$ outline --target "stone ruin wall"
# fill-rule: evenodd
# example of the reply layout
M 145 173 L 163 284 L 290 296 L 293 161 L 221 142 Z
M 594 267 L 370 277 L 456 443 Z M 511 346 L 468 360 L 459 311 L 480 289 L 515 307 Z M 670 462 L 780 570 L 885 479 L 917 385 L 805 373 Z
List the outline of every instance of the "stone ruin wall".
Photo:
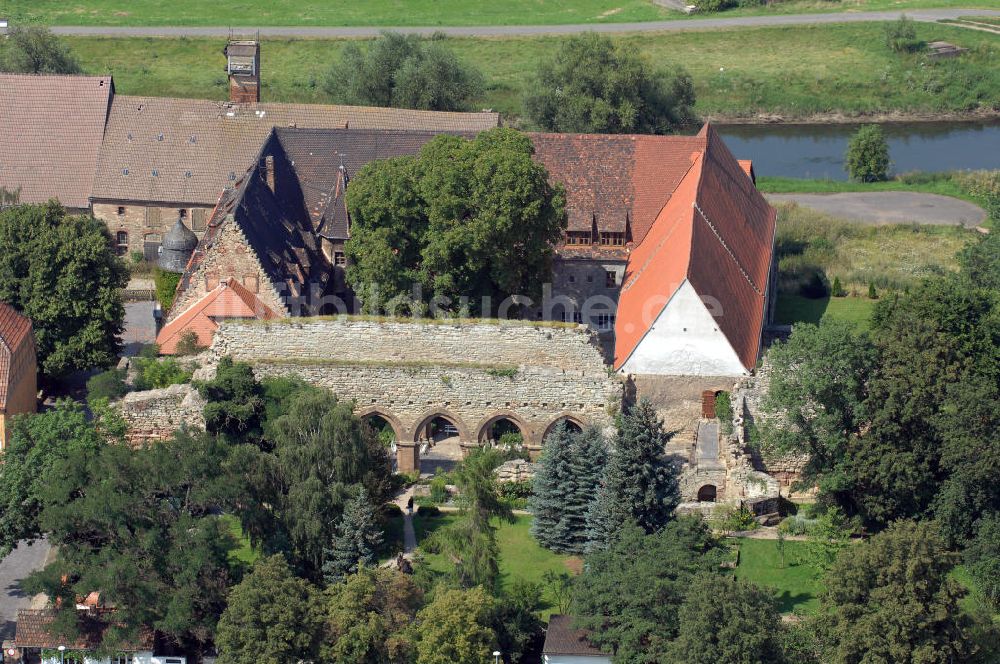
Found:
M 585 424 L 609 428 L 622 400 L 622 383 L 608 372 L 594 335 L 583 327 L 516 322 L 474 321 L 424 322 L 338 317 L 270 321 L 225 321 L 217 332 L 209 352 L 215 359 L 225 356 L 252 364 L 259 375 L 297 376 L 312 384 L 328 388 L 343 398 L 355 400 L 358 414 L 379 413 L 394 427 L 398 441 L 417 441 L 422 423 L 440 413 L 454 419 L 463 443 L 475 445 L 484 427 L 501 415 L 522 425 L 529 448 L 539 448 L 548 427 L 565 415 Z
M 192 428 L 204 429 L 205 423 L 203 412 L 205 403 L 195 389 L 188 384 L 170 386 L 165 388 L 126 394 L 117 404 L 127 425 L 126 440 L 131 446 L 141 446 L 153 441 L 169 438 L 175 430 L 183 425 Z

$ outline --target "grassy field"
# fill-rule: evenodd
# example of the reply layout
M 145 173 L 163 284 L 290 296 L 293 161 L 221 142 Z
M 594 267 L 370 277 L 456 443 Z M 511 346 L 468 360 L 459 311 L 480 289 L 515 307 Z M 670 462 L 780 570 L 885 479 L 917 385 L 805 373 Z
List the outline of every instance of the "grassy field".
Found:
M 1000 69 L 995 64 L 1000 45 L 1000 36 L 938 24 L 915 24 L 920 39 L 944 39 L 972 49 L 962 58 L 930 62 L 920 55 L 897 55 L 885 48 L 882 23 L 759 28 L 629 35 L 616 38 L 635 45 L 660 67 L 667 69 L 682 65 L 693 75 L 697 96 L 697 111 L 705 117 L 746 118 L 768 113 L 794 119 L 822 113 L 858 114 L 959 112 L 990 107 L 1000 109 Z M 227 91 L 221 39 L 81 38 L 66 40 L 89 74 L 113 73 L 119 94 L 226 99 Z M 564 37 L 526 38 L 454 38 L 448 42 L 460 57 L 482 69 L 488 81 L 485 97 L 474 106 L 495 109 L 514 119 L 521 113 L 523 92 L 529 87 L 538 61 L 552 55 Z M 337 60 L 346 40 L 269 40 L 262 43 L 263 100 L 320 103 L 332 100 L 323 85 L 331 64 Z
M 817 324 L 824 318 L 851 322 L 860 330 L 868 329 L 870 316 L 877 301 L 859 297 L 841 297 L 837 298 L 823 297 L 814 299 L 796 295 L 780 295 L 776 305 L 775 320 L 777 324 L 792 324 L 801 322 Z
M 533 517 L 526 515 L 517 515 L 515 524 L 500 524 L 497 534 L 500 552 L 500 566 L 502 583 L 506 585 L 517 579 L 543 584 L 543 576 L 548 571 L 563 572 L 568 570 L 566 563 L 572 558 L 553 553 L 539 546 L 531 536 L 529 530 Z M 456 514 L 445 514 L 435 517 L 418 516 L 414 518 L 414 526 L 419 544 L 427 535 L 458 518 Z M 432 570 L 439 573 L 447 571 L 450 563 L 444 555 L 425 554 L 425 560 Z M 553 612 L 552 599 L 546 595 L 545 599 L 551 605 L 541 614 L 544 619 Z
M 740 551 L 740 562 L 735 571 L 736 576 L 750 581 L 760 586 L 771 589 L 774 593 L 781 613 L 813 614 L 819 607 L 818 595 L 822 588 L 814 568 L 799 561 L 800 556 L 799 552 L 807 543 L 796 541 L 786 541 L 784 567 L 778 553 L 776 540 L 740 539 L 739 543 Z
M 212 2 L 201 0 L 4 0 L 0 5 L 0 14 L 16 21 L 37 21 L 57 25 L 322 26 L 443 26 L 555 24 L 644 21 L 687 18 L 685 14 L 656 7 L 650 0 L 456 0 L 367 0 L 361 3 L 344 0 L 219 0 Z M 971 7 L 992 8 L 991 0 L 846 0 L 834 3 L 822 0 L 796 0 L 788 2 L 776 2 L 767 7 L 735 9 L 724 12 L 724 16 L 917 8 L 926 7 Z
M 764 193 L 827 193 L 901 191 L 946 195 L 976 203 L 978 202 L 945 174 L 924 174 L 927 178 L 913 181 L 898 177 L 884 182 L 864 183 L 849 181 L 824 180 L 761 176 L 756 181 L 758 190 Z

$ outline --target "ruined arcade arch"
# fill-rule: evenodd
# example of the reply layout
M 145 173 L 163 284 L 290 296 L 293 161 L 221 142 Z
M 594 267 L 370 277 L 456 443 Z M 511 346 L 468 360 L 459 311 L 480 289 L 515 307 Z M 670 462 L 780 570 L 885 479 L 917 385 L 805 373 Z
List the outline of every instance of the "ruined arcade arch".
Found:
M 707 484 L 699 488 L 697 494 L 697 502 L 716 502 L 717 496 L 717 487 L 711 484 Z
M 453 413 L 445 409 L 435 409 L 426 413 L 418 419 L 413 431 L 413 441 L 418 442 L 429 439 L 430 434 L 428 430 L 432 422 L 439 419 L 445 421 L 454 427 L 457 432 L 459 439 L 464 442 L 473 440 L 469 434 L 469 431 L 463 420 Z
M 519 433 L 522 439 L 522 444 L 526 445 L 533 442 L 531 429 L 519 415 L 509 411 L 504 411 L 493 415 L 482 422 L 478 425 L 476 441 L 480 444 L 499 440 L 500 436 L 505 433 L 504 429 Z
M 554 430 L 559 423 L 566 422 L 567 426 L 571 431 L 582 432 L 586 427 L 586 423 L 575 415 L 568 413 L 561 413 L 546 426 L 542 439 L 542 444 Z
M 402 435 L 403 430 L 401 425 L 397 418 L 381 409 L 375 406 L 359 410 L 357 415 L 361 420 L 365 421 L 371 426 L 376 429 L 376 434 L 382 430 L 382 426 L 376 426 L 376 423 L 380 420 L 390 427 L 392 430 L 395 441 L 405 440 Z

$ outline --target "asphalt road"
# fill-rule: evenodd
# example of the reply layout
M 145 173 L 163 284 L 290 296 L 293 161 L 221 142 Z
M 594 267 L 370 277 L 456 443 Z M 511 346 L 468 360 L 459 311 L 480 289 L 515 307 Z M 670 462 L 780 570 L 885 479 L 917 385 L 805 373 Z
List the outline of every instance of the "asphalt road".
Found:
M 51 548 L 46 540 L 42 539 L 30 545 L 23 542 L 8 556 L 0 560 L 0 641 L 13 637 L 18 610 L 29 608 L 32 598 L 21 591 L 19 583 L 32 572 L 42 568 L 45 564 Z
M 986 217 L 985 210 L 971 203 L 943 195 L 909 192 L 860 192 L 856 193 L 814 194 L 766 194 L 767 199 L 772 202 L 794 202 L 837 217 L 873 224 L 913 223 L 937 225 L 959 225 L 971 228 L 981 225 Z
M 777 26 L 825 23 L 845 23 L 895 20 L 903 13 L 917 21 L 931 22 L 968 16 L 1000 16 L 1000 10 L 970 9 L 923 9 L 923 10 L 802 14 L 731 17 L 659 21 L 635 23 L 611 23 L 556 25 L 427 27 L 260 27 L 261 37 L 343 38 L 348 37 L 374 37 L 386 29 L 406 33 L 428 34 L 439 32 L 454 36 L 487 37 L 573 34 L 590 31 L 605 33 L 651 32 L 761 26 Z M 230 27 L 199 27 L 171 26 L 155 27 L 56 26 L 51 29 L 57 34 L 80 36 L 143 37 L 229 37 Z

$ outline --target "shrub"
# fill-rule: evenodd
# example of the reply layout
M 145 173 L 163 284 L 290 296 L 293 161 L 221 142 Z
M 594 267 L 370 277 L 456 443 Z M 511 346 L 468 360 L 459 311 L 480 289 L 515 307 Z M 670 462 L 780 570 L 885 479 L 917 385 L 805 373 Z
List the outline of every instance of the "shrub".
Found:
M 514 432 L 506 432 L 501 435 L 498 441 L 498 445 L 501 447 L 515 448 L 523 444 L 523 437 L 520 433 Z
M 385 518 L 393 518 L 402 516 L 403 512 L 401 507 L 395 503 L 385 503 L 382 507 L 382 513 Z
M 867 297 L 870 299 L 878 299 L 878 294 L 874 282 L 869 283 Z
M 528 498 L 532 495 L 533 487 L 533 482 L 529 480 L 512 482 L 501 482 L 497 484 L 497 493 L 498 497 L 504 500 L 509 501 Z
M 430 495 L 431 499 L 434 503 L 441 504 L 447 502 L 450 496 L 449 491 L 448 491 L 445 478 L 440 476 L 435 476 L 430 483 Z
M 904 14 L 896 22 L 885 25 L 885 38 L 887 47 L 894 52 L 915 52 L 921 50 L 925 43 L 917 39 L 916 34 L 916 30 L 912 20 Z
M 731 395 L 724 391 L 717 394 L 715 400 L 715 408 L 716 416 L 720 423 L 720 427 L 725 435 L 730 435 L 733 430 L 733 412 L 731 400 Z
M 863 182 L 884 181 L 887 177 L 890 164 L 888 145 L 881 128 L 877 125 L 867 125 L 860 128 L 851 139 L 845 157 L 845 166 L 851 178 Z
M 186 330 L 180 337 L 176 345 L 175 350 L 176 354 L 180 356 L 194 355 L 203 351 L 206 347 L 199 344 L 197 333 L 193 330 Z
M 171 385 L 186 383 L 190 381 L 192 373 L 182 367 L 178 361 L 172 358 L 161 360 L 149 358 L 138 358 L 139 374 L 135 382 L 136 389 L 145 390 L 163 388 Z
M 421 516 L 430 517 L 435 517 L 440 516 L 441 512 L 439 508 L 433 505 L 419 505 L 417 511 L 417 515 Z
M 721 11 L 735 7 L 738 3 L 737 0 L 696 0 L 695 3 L 699 11 L 704 12 L 716 12 Z
M 831 295 L 835 297 L 843 297 L 847 295 L 846 291 L 842 285 L 839 277 L 835 277 L 831 289 Z
M 172 305 L 176 290 L 180 280 L 181 274 L 164 271 L 158 268 L 154 268 L 153 275 L 157 299 L 163 311 L 168 311 Z
M 995 609 L 1000 608 L 1000 516 L 993 515 L 982 520 L 975 537 L 970 543 L 964 553 L 964 561 L 970 574 L 976 582 L 985 597 Z
M 807 518 L 801 514 L 797 514 L 784 519 L 778 526 L 779 531 L 789 535 L 797 536 L 806 535 L 815 520 Z
M 741 505 L 731 505 L 723 504 L 717 506 L 712 515 L 712 521 L 716 528 L 723 531 L 738 532 L 755 530 L 760 526 L 751 510 L 745 506 Z
M 88 379 L 86 385 L 88 403 L 92 403 L 94 400 L 103 398 L 110 400 L 117 399 L 125 395 L 127 391 L 127 387 L 124 380 L 125 376 L 124 372 L 118 369 L 111 369 L 95 375 Z

